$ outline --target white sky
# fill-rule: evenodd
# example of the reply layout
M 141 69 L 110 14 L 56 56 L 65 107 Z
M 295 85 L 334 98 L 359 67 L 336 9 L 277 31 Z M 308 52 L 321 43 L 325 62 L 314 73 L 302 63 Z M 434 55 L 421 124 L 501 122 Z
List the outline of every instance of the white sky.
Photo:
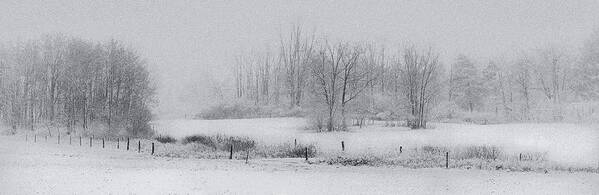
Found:
M 199 108 L 210 103 L 207 86 L 209 76 L 217 78 L 224 65 L 231 62 L 235 53 L 273 48 L 281 32 L 289 29 L 291 23 L 300 23 L 308 30 L 316 30 L 317 34 L 323 34 L 334 40 L 371 41 L 391 47 L 407 41 L 423 45 L 431 45 L 440 51 L 443 63 L 451 63 L 457 54 L 465 54 L 481 61 L 508 53 L 547 46 L 578 48 L 599 24 L 599 0 L 493 0 L 445 1 L 440 0 L 378 1 L 178 1 L 95 1 L 73 0 L 46 1 L 2 0 L 0 5 L 0 38 L 1 42 L 38 38 L 44 34 L 58 32 L 98 41 L 113 38 L 119 39 L 136 48 L 148 61 L 158 80 L 161 113 L 172 113 L 195 112 Z M 182 90 L 183 86 L 193 85 L 196 90 Z

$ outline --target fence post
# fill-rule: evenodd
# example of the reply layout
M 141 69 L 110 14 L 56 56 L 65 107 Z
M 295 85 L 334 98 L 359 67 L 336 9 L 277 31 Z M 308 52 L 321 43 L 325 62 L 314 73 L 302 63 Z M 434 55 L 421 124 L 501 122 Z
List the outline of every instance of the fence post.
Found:
M 90 137 L 89 141 L 90 149 L 92 146 L 92 139 L 94 138 Z
M 58 141 L 57 143 L 60 144 L 60 134 L 57 135 Z
M 106 137 L 102 138 L 102 148 L 105 148 L 105 138 Z
M 308 147 L 305 147 L 305 160 L 308 161 Z
M 519 161 L 523 160 L 522 159 L 522 153 L 520 153 L 519 156 Z
M 233 144 L 231 144 L 230 147 L 230 154 L 229 159 L 232 159 L 233 155 Z
M 69 145 L 72 145 L 72 135 L 69 135 Z
M 80 140 L 79 144 L 80 142 L 80 146 L 82 146 L 82 138 L 81 135 L 79 140 Z
M 399 150 L 400 148 L 400 153 L 402 153 L 402 149 L 403 149 L 401 145 L 400 147 Z
M 448 166 L 449 160 L 448 162 L 449 158 L 449 152 L 446 152 L 446 161 L 445 166 L 447 170 Z
M 297 145 L 297 139 L 294 139 L 294 147 L 298 146 Z
M 37 136 L 38 135 L 34 134 L 34 144 L 37 140 Z
M 245 158 L 246 161 L 246 165 L 248 163 L 249 155 L 249 150 L 250 149 L 246 150 L 246 160 Z
M 126 151 L 127 150 L 129 150 L 129 147 L 130 143 L 129 145 L 130 141 L 130 139 L 128 136 L 127 141 Z
M 151 155 L 154 155 L 154 149 L 155 151 L 154 147 L 155 148 L 154 146 L 154 142 L 152 142 Z
M 120 147 L 120 139 L 121 138 L 117 137 L 117 149 L 121 148 Z
M 341 141 L 342 151 L 346 150 L 345 149 L 345 146 L 344 141 Z
M 141 142 L 142 141 L 138 140 L 138 153 L 140 153 L 141 147 Z

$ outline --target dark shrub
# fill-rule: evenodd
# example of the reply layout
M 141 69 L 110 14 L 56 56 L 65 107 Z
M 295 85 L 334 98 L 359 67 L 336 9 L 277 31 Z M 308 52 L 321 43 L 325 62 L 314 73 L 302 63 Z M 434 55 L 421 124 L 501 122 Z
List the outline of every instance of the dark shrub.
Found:
M 193 136 L 188 136 L 183 139 L 183 144 L 198 143 L 211 148 L 224 151 L 229 151 L 232 145 L 234 152 L 240 151 L 244 151 L 255 148 L 255 141 L 247 137 L 235 136 L 215 135 L 217 136 L 197 135 L 191 135 Z
M 191 135 L 193 136 L 188 136 L 183 139 L 182 142 L 184 144 L 194 143 L 198 143 L 212 148 L 217 149 L 217 145 L 216 144 L 210 136 L 202 135 Z
M 155 140 L 156 140 L 161 143 L 176 143 L 177 141 L 176 139 L 170 136 L 166 135 L 160 135 L 156 137 L 155 136 Z

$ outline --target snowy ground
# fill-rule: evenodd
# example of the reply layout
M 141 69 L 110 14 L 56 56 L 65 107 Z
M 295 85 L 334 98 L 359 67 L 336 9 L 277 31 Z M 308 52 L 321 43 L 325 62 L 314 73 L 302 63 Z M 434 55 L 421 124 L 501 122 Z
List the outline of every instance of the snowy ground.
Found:
M 297 159 L 253 160 L 247 165 L 242 161 L 161 158 L 113 148 L 108 149 L 83 147 L 41 141 L 37 143 L 27 142 L 21 136 L 0 136 L 0 194 L 174 194 L 351 194 L 585 194 L 593 194 L 599 192 L 599 174 L 580 172 L 575 173 L 553 172 L 546 174 L 530 172 L 517 172 L 445 169 L 417 169 L 370 167 L 341 167 L 321 165 L 311 165 Z
M 557 123 L 543 124 L 513 124 L 491 125 L 443 124 L 432 124 L 433 129 L 419 130 L 412 130 L 401 127 L 384 127 L 380 122 L 362 129 L 354 128 L 349 132 L 317 133 L 305 130 L 306 123 L 304 119 L 296 118 L 273 118 L 269 119 L 204 120 L 167 120 L 155 122 L 156 130 L 161 134 L 167 134 L 180 138 L 188 135 L 199 134 L 219 134 L 248 136 L 263 143 L 270 144 L 289 143 L 296 139 L 300 142 L 307 142 L 316 144 L 320 152 L 332 152 L 341 150 L 340 142 L 344 140 L 347 153 L 375 153 L 396 150 L 401 146 L 405 149 L 413 148 L 424 145 L 452 146 L 473 145 L 489 145 L 500 146 L 506 151 L 517 155 L 520 152 L 547 152 L 549 159 L 560 163 L 564 165 L 594 167 L 599 166 L 599 128 L 590 125 Z

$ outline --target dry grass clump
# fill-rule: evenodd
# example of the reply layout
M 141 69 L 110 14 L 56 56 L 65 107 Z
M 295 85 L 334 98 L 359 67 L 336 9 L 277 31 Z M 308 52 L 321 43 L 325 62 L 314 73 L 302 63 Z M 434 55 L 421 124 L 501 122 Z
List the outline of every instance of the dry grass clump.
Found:
M 328 164 L 338 164 L 348 166 L 398 166 L 410 168 L 444 168 L 445 166 L 447 152 L 449 152 L 449 168 L 496 170 L 519 171 L 527 172 L 531 171 L 540 172 L 547 172 L 551 170 L 560 171 L 570 171 L 599 172 L 598 168 L 586 167 L 560 166 L 560 165 L 547 159 L 547 153 L 535 152 L 524 152 L 516 154 L 510 154 L 505 152 L 502 148 L 495 146 L 475 145 L 455 147 L 449 148 L 449 147 L 424 145 L 411 150 L 407 150 L 402 153 L 398 152 L 391 152 L 380 154 L 341 154 L 325 157 L 320 162 Z
M 215 150 L 225 151 L 229 151 L 231 146 L 233 146 L 233 152 L 245 151 L 254 149 L 256 145 L 254 140 L 248 137 L 236 136 L 228 136 L 219 134 L 214 136 L 202 135 L 194 135 L 185 137 L 182 141 L 183 144 L 189 144 L 191 143 L 200 144 L 206 147 L 211 148 Z
M 280 144 L 263 146 L 259 146 L 255 151 L 256 155 L 261 157 L 268 158 L 304 158 L 306 154 L 306 150 L 307 148 L 308 157 L 311 158 L 316 157 L 317 152 L 315 144 L 299 144 L 295 145 L 284 143 L 286 144 Z
M 561 171 L 580 172 L 599 172 L 598 168 L 590 167 L 579 167 L 564 165 L 551 161 L 547 157 L 547 153 L 531 151 L 527 152 L 509 153 L 500 147 L 487 145 L 472 145 L 449 147 L 433 145 L 426 145 L 413 148 L 404 148 L 403 152 L 399 152 L 399 149 L 384 153 L 365 152 L 361 153 L 346 153 L 342 152 L 326 153 L 318 153 L 316 144 L 293 144 L 285 143 L 281 144 L 265 145 L 256 144 L 254 140 L 246 137 L 217 135 L 212 136 L 202 135 L 194 135 L 183 138 L 180 143 L 166 141 L 157 145 L 156 155 L 160 156 L 186 158 L 219 159 L 229 158 L 231 145 L 233 148 L 233 159 L 258 158 L 305 158 L 307 152 L 309 158 L 316 158 L 316 162 L 333 165 L 356 166 L 397 166 L 411 168 L 445 168 L 446 154 L 449 154 L 449 168 L 535 172 Z M 159 138 L 167 140 L 169 138 Z
M 245 159 L 251 153 L 251 157 L 270 158 L 304 158 L 306 154 L 306 150 L 307 148 L 308 157 L 312 158 L 316 157 L 317 151 L 315 144 L 290 144 L 260 145 L 250 138 L 246 137 L 236 136 L 216 135 L 212 136 L 206 135 L 194 135 L 192 136 L 188 136 L 182 139 L 181 144 L 170 143 L 161 145 L 157 153 L 158 156 L 189 158 L 205 158 L 210 159 L 229 158 L 231 146 L 233 146 L 233 158 L 240 159 Z

